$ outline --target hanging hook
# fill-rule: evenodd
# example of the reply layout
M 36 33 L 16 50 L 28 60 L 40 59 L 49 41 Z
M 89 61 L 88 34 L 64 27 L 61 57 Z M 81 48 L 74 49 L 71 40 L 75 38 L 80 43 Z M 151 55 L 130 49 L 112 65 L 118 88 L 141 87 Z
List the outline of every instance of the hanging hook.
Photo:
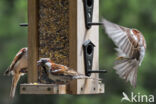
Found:
M 93 59 L 94 53 L 94 49 L 95 45 L 89 40 L 88 40 L 86 41 L 85 41 L 83 45 L 84 53 L 85 68 L 85 72 L 86 76 L 90 76 L 92 72 L 93 73 L 105 73 L 108 71 L 104 70 L 92 70 Z

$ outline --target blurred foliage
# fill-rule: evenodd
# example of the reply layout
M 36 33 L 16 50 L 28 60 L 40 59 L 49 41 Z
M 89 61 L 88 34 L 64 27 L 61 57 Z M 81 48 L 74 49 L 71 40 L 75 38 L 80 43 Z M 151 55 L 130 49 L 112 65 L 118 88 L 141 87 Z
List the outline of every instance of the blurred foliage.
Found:
M 156 40 L 155 42 L 156 36 L 156 8 L 155 3 L 156 5 L 156 0 L 100 0 L 100 17 L 105 18 L 113 22 L 127 27 L 136 28 L 140 30 L 144 35 L 146 39 L 147 43 L 147 50 L 145 58 L 141 66 L 138 71 L 138 76 L 137 87 L 134 89 L 127 83 L 118 77 L 115 72 L 112 68 L 115 57 L 115 53 L 114 48 L 115 46 L 111 40 L 107 37 L 101 27 L 100 30 L 100 68 L 108 70 L 108 74 L 100 75 L 104 80 L 106 91 L 104 94 L 96 95 L 19 95 L 19 85 L 18 90 L 15 98 L 13 101 L 9 101 L 8 98 L 10 89 L 11 81 L 11 77 L 4 77 L 3 74 L 4 71 L 8 66 L 12 60 L 17 51 L 22 47 L 27 46 L 27 28 L 19 27 L 19 23 L 27 22 L 27 0 L 0 0 L 0 84 L 1 82 L 0 91 L 0 104 L 10 104 L 8 103 L 17 104 L 28 104 L 28 103 L 32 104 L 36 103 L 37 104 L 55 103 L 62 104 L 99 104 L 103 103 L 108 104 L 119 104 L 122 97 L 122 93 L 123 91 L 129 94 L 132 92 L 144 94 L 154 94 L 156 97 L 156 86 L 155 82 L 156 70 Z M 26 78 L 22 78 L 21 83 L 25 82 Z

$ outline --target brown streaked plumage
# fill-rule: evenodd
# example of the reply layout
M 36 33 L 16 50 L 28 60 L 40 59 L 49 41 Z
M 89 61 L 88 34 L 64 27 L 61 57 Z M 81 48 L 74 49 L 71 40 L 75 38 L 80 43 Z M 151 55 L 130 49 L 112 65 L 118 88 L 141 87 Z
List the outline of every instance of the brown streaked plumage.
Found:
M 134 87 L 136 87 L 137 74 L 137 70 L 138 68 L 141 64 L 143 60 L 145 53 L 146 47 L 146 43 L 144 37 L 141 32 L 136 29 L 132 29 L 121 26 L 118 25 L 108 21 L 109 20 L 103 19 L 103 25 L 107 34 L 112 40 L 115 44 L 117 46 L 116 50 L 118 53 L 118 57 L 116 61 L 115 62 L 114 68 L 119 76 L 124 79 L 131 82 L 129 83 Z
M 82 74 L 80 74 L 66 66 L 59 64 L 57 64 L 53 62 L 48 58 L 42 58 L 38 61 L 38 65 L 39 65 L 44 68 L 47 68 L 44 70 L 47 70 L 48 76 L 48 78 L 52 80 L 57 84 L 66 84 L 70 82 L 71 80 L 75 79 L 79 79 L 90 78 Z
M 27 52 L 28 54 L 27 50 L 28 52 L 27 48 L 22 48 L 16 55 L 13 60 L 11 64 L 7 70 L 5 71 L 4 75 L 8 75 L 12 74 L 13 78 L 12 79 L 12 83 L 11 87 L 10 96 L 12 99 L 15 95 L 15 92 L 17 84 L 21 76 L 27 72 Z

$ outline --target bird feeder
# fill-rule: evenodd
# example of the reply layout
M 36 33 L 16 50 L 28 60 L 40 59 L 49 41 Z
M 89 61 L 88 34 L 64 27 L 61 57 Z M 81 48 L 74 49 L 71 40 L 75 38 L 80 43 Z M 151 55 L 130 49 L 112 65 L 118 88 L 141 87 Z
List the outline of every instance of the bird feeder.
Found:
M 99 23 L 92 23 L 99 21 L 99 0 L 28 0 L 28 59 L 28 84 L 21 84 L 20 89 L 20 94 L 95 94 L 104 93 L 104 85 L 101 81 L 97 80 L 99 77 L 99 26 L 91 26 Z M 41 58 L 47 58 L 47 57 L 52 59 L 56 63 L 65 65 L 73 69 L 79 73 L 84 74 L 91 77 L 96 79 L 80 79 L 71 81 L 69 85 L 59 85 L 43 83 L 41 84 L 32 84 L 38 81 L 38 72 L 37 61 Z

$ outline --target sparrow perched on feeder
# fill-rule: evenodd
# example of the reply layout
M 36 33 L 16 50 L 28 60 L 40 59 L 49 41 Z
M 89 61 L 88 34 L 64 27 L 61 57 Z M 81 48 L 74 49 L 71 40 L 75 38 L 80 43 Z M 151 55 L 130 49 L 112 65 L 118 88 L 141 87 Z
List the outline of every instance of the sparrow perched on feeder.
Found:
M 53 62 L 48 58 L 42 58 L 37 62 L 39 66 L 40 66 L 47 72 L 48 76 L 48 78 L 52 80 L 57 84 L 66 84 L 72 80 L 75 79 L 79 79 L 90 78 L 82 74 L 80 74 L 66 66 L 59 64 L 57 64 Z
M 11 88 L 10 95 L 11 99 L 12 98 L 14 97 L 17 84 L 21 76 L 25 74 L 27 72 L 27 68 L 28 64 L 27 63 L 27 59 L 28 49 L 26 48 L 22 48 L 16 55 L 13 60 L 11 64 L 5 72 L 4 75 L 8 75 L 8 77 L 11 73 L 12 77 L 13 75 Z
M 136 29 L 132 28 L 128 28 L 121 26 L 118 25 L 110 22 L 105 19 L 103 19 L 103 25 L 105 29 L 105 31 L 109 38 L 113 39 L 112 40 L 115 44 L 117 46 L 116 51 L 118 52 L 118 56 L 115 62 L 114 69 L 115 69 L 117 74 L 123 79 L 130 82 L 130 84 L 134 87 L 136 87 L 137 73 L 138 68 L 141 64 L 145 55 L 146 46 L 146 42 L 142 33 Z

